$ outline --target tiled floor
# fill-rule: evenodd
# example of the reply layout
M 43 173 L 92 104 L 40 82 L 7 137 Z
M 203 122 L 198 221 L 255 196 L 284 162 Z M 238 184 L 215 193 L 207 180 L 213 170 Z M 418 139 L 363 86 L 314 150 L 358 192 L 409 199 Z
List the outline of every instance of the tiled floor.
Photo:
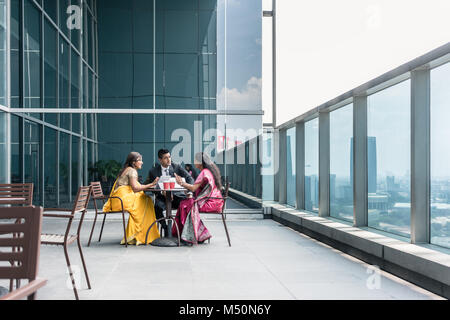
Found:
M 118 244 L 122 237 L 120 220 L 112 220 L 106 223 L 102 242 L 93 241 L 90 248 L 86 245 L 92 221 L 85 221 L 82 241 L 93 290 L 87 290 L 76 245 L 72 244 L 69 254 L 81 280 L 80 299 L 87 299 L 439 299 L 440 297 L 384 272 L 374 272 L 367 264 L 307 237 L 272 220 L 228 220 L 232 247 L 228 247 L 221 220 L 204 220 L 213 235 L 211 243 L 192 247 L 166 248 L 147 246 L 131 246 L 127 248 Z M 41 251 L 39 276 L 49 280 L 47 285 L 38 292 L 38 299 L 75 299 L 68 278 L 62 247 L 42 246 Z M 66 226 L 58 220 L 46 219 L 42 231 L 56 232 L 63 231 Z M 99 223 L 95 234 L 97 238 L 100 227 Z

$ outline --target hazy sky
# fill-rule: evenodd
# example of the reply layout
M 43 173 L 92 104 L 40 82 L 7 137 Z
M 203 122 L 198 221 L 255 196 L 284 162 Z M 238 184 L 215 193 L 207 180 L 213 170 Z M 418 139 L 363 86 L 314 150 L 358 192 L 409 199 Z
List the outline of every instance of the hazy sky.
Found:
M 450 1 L 446 0 L 339 0 L 317 0 L 311 1 L 277 0 L 277 125 L 285 122 L 380 75 L 446 43 L 450 40 L 450 20 L 448 16 L 450 9 Z M 270 35 L 264 28 L 263 39 L 263 62 L 270 54 Z M 270 69 L 264 68 L 263 93 L 266 86 L 270 88 Z M 264 94 L 263 105 L 270 104 L 270 95 Z M 272 1 L 264 0 L 263 7 L 266 11 Z

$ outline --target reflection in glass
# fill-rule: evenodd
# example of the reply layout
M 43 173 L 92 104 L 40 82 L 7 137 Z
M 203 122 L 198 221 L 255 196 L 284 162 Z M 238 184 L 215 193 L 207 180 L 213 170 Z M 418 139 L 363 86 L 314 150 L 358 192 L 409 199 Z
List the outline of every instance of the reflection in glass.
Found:
M 20 156 L 20 132 L 21 124 L 22 119 L 15 115 L 10 115 L 11 123 L 11 183 L 22 183 L 22 162 Z
M 314 212 L 318 212 L 319 208 L 319 177 L 318 164 L 319 156 L 319 123 L 318 118 L 305 122 L 305 192 L 304 196 L 305 202 L 305 209 Z
M 450 120 L 450 92 L 449 88 L 450 78 L 450 63 L 448 63 L 431 71 L 431 186 L 430 190 L 431 214 L 430 231 L 431 243 L 450 248 L 450 170 L 449 166 L 450 160 L 450 150 L 448 146 L 448 137 L 450 137 L 450 127 L 448 124 Z
M 59 165 L 59 181 L 60 179 L 59 185 L 60 207 L 70 207 L 69 185 L 70 177 L 69 179 L 70 169 L 70 162 L 69 158 L 70 152 L 70 135 L 60 132 L 60 142 Z
M 57 33 L 54 27 L 45 19 L 44 32 L 44 108 L 57 108 L 57 83 L 58 79 L 57 72 L 57 46 L 56 42 L 57 38 Z M 45 114 L 45 120 L 53 125 L 57 125 L 57 114 Z
M 286 169 L 287 167 L 287 204 L 293 207 L 297 206 L 296 205 L 296 167 L 295 163 L 296 161 L 296 128 L 295 127 L 288 129 L 286 134 L 287 154 L 286 158 L 287 160 Z
M 342 107 L 330 113 L 330 204 L 330 216 L 353 222 L 353 187 L 352 174 L 353 164 L 352 160 L 353 154 L 353 104 Z
M 44 9 L 46 12 L 54 22 L 56 25 L 57 21 L 57 2 L 59 1 L 63 2 L 63 0 L 43 0 L 44 3 L 43 4 Z
M 40 86 L 41 84 L 40 69 L 41 42 L 40 13 L 31 0 L 25 0 L 24 16 L 24 38 L 23 38 L 24 54 L 24 107 L 29 108 L 41 108 L 40 97 Z
M 69 108 L 69 57 L 70 53 L 69 46 L 65 40 L 60 36 L 59 59 L 59 108 Z M 61 127 L 65 129 L 70 130 L 70 114 L 60 114 L 61 122 Z
M 0 0 L 0 104 L 4 106 L 6 105 L 6 77 L 7 73 L 5 69 L 6 65 L 6 57 L 7 53 L 6 48 L 6 41 L 7 37 L 6 26 L 6 0 Z
M 57 208 L 57 194 L 58 190 L 56 189 L 57 171 L 57 148 L 56 131 L 45 126 L 44 139 L 44 195 L 45 207 L 50 207 Z
M 77 136 L 72 136 L 72 196 L 76 196 L 79 186 L 81 186 L 82 182 L 81 176 L 82 172 L 81 171 L 81 166 L 80 159 L 82 159 L 82 150 L 81 145 L 80 138 L 76 137 Z
M 146 108 L 177 109 L 216 109 L 216 86 L 217 53 L 215 1 L 160 1 L 136 0 L 122 3 L 120 8 L 111 6 L 107 1 L 98 1 L 99 62 L 99 103 L 101 108 Z M 152 12 L 154 3 L 156 7 L 156 13 Z
M 24 120 L 24 154 L 25 176 L 25 183 L 34 183 L 33 194 L 33 205 L 41 205 L 42 200 L 40 196 L 40 171 L 40 152 L 41 152 L 39 144 L 40 134 L 39 132 L 40 126 L 36 123 Z
M 410 237 L 410 208 L 411 204 L 410 193 L 410 79 L 401 83 L 376 93 L 368 97 L 368 144 L 367 148 L 368 162 L 368 226 L 406 237 Z
M 10 53 L 11 75 L 10 79 L 11 83 L 10 85 L 11 87 L 11 107 L 16 108 L 23 107 L 20 104 L 20 74 L 19 70 L 20 58 L 20 53 L 19 49 L 20 41 L 20 16 L 20 0 L 11 0 L 10 17 Z
M 80 108 L 80 93 L 81 89 L 80 82 L 80 57 L 72 48 L 71 53 L 71 107 L 76 109 Z M 72 114 L 72 131 L 79 133 L 80 127 L 80 114 Z

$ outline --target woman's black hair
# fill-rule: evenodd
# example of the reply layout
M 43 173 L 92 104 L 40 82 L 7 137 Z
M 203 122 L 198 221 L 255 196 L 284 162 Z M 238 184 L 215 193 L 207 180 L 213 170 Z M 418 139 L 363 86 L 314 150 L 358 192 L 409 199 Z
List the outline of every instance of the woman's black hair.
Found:
M 142 156 L 140 153 L 136 152 L 130 152 L 121 170 L 118 175 L 119 178 L 125 170 L 129 167 L 133 167 L 133 163 L 137 161 L 137 159 L 142 158 Z
M 203 168 L 209 169 L 213 175 L 216 186 L 220 191 L 222 187 L 220 171 L 217 166 L 210 158 L 206 153 L 200 152 L 195 155 L 195 159 L 199 164 L 201 161 Z

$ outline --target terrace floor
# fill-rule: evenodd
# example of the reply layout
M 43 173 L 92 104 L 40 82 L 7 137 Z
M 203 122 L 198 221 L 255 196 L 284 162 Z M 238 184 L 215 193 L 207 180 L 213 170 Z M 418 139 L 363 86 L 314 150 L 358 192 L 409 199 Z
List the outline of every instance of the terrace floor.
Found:
M 272 220 L 235 218 L 229 213 L 227 222 L 233 247 L 228 246 L 222 222 L 209 215 L 203 218 L 213 236 L 211 243 L 190 247 L 176 247 L 130 246 L 126 248 L 119 244 L 122 234 L 121 221 L 116 218 L 107 220 L 101 243 L 97 242 L 100 226 L 98 222 L 91 247 L 86 246 L 92 222 L 91 212 L 83 225 L 82 242 L 92 287 L 91 291 L 87 289 L 76 244 L 70 245 L 69 254 L 81 284 L 79 292 L 80 299 L 252 299 L 442 299 L 436 295 L 382 271 L 377 274 L 365 263 L 284 226 Z M 74 299 L 67 271 L 62 247 L 41 246 L 39 276 L 48 279 L 48 284 L 38 292 L 37 299 Z M 65 223 L 59 219 L 44 218 L 43 232 L 62 232 L 65 228 Z M 1 280 L 0 285 L 7 287 L 7 282 Z

